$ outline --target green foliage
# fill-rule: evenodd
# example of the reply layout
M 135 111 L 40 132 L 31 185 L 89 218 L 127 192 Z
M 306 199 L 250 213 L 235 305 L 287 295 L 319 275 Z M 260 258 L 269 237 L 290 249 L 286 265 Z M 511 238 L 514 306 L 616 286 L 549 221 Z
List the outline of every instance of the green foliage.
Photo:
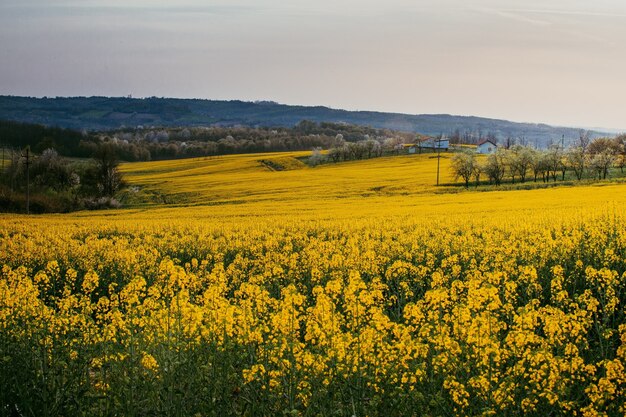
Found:
M 84 134 L 75 130 L 52 127 L 37 124 L 0 120 L 0 143 L 5 147 L 11 149 L 22 149 L 29 145 L 35 153 L 40 153 L 49 148 L 53 148 L 62 155 L 80 157 L 85 157 L 90 155 L 88 150 L 83 145 L 84 142 L 88 142 L 94 139 L 87 134 Z
M 72 162 L 62 157 L 53 149 L 46 149 L 41 155 L 31 154 L 28 175 L 24 158 L 21 152 L 11 152 L 8 166 L 0 177 L 0 212 L 25 212 L 28 200 L 31 213 L 66 212 L 83 209 L 115 208 L 120 204 L 113 198 L 118 191 L 126 185 L 118 169 L 119 162 L 114 147 L 105 144 L 99 146 L 92 161 Z M 26 189 L 29 195 L 27 200 Z
M 454 154 L 451 159 L 451 167 L 454 173 L 456 179 L 461 178 L 464 180 L 466 188 L 469 187 L 469 182 L 476 174 L 480 169 L 477 159 L 476 154 L 469 152 L 460 152 Z

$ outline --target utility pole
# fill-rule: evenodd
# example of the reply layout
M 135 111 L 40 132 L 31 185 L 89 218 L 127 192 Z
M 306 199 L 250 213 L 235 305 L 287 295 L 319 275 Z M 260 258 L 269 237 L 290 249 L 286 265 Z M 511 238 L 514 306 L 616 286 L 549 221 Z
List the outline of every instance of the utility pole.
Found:
M 440 149 L 442 135 L 440 135 L 437 142 L 437 181 L 436 185 L 439 186 L 439 181 L 440 163 L 440 153 L 441 147 Z
M 30 151 L 30 147 L 28 145 L 25 150 L 25 155 L 21 155 L 25 158 L 26 172 L 27 185 L 26 190 L 26 213 L 29 214 L 29 167 L 32 162 L 31 159 Z

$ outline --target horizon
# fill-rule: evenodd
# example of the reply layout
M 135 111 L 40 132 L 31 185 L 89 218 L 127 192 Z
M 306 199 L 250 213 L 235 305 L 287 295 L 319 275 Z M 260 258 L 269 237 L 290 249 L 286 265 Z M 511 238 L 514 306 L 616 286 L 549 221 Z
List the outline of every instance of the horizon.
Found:
M 274 0 L 199 1 L 185 0 L 173 6 L 163 1 L 129 0 L 124 2 L 23 0 L 0 4 L 0 94 L 37 97 L 110 96 L 193 98 L 212 100 L 270 101 L 305 106 L 323 106 L 335 109 L 410 114 L 445 114 L 538 124 L 618 131 L 626 130 L 626 106 L 621 102 L 626 90 L 620 70 L 626 66 L 626 57 L 619 50 L 626 39 L 626 5 L 616 0 L 603 0 L 589 4 L 581 0 L 538 2 L 478 0 L 469 4 L 458 0 L 410 2 L 406 0 L 393 0 L 381 6 L 376 0 L 282 4 Z

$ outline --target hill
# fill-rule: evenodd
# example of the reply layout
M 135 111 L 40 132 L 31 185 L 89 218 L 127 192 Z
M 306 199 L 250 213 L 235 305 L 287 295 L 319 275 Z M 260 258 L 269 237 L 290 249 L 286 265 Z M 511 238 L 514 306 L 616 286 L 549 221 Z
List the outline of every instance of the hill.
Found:
M 291 127 L 304 120 L 345 123 L 433 135 L 445 134 L 456 135 L 470 141 L 489 134 L 502 141 L 509 138 L 541 147 L 545 146 L 551 141 L 573 141 L 579 136 L 579 129 L 527 123 L 519 123 L 502 120 L 468 116 L 440 115 L 415 115 L 366 111 L 348 111 L 319 106 L 311 107 L 280 104 L 270 101 L 256 102 L 161 98 L 147 98 L 143 99 L 98 97 L 40 98 L 9 96 L 0 96 L 0 119 L 48 125 L 81 130 L 106 130 L 124 127 L 145 127 L 216 126 Z M 593 132 L 592 137 L 602 136 L 603 132 Z
M 159 204 L 226 206 L 245 204 L 278 205 L 285 208 L 295 204 L 301 210 L 305 201 L 308 208 L 319 207 L 336 201 L 341 205 L 351 200 L 384 201 L 390 197 L 428 195 L 432 198 L 437 191 L 434 185 L 436 178 L 436 158 L 426 155 L 387 157 L 325 165 L 311 168 L 303 164 L 293 164 L 295 169 L 283 170 L 271 169 L 274 164 L 288 165 L 287 160 L 299 162 L 296 158 L 306 156 L 311 152 L 282 152 L 276 153 L 233 155 L 214 157 L 121 164 L 121 170 L 131 187 L 125 196 L 132 201 L 124 201 L 133 205 L 132 194 L 150 205 Z M 453 180 L 449 167 L 449 155 L 443 155 L 441 162 L 442 181 L 449 182 Z M 147 201 L 145 197 L 157 197 Z

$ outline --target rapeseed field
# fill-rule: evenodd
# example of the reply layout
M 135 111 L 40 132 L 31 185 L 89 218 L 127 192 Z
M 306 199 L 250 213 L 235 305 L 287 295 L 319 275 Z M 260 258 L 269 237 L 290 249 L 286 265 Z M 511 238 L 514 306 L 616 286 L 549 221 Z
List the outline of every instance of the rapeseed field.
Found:
M 532 190 L 475 192 L 434 186 L 437 160 L 430 155 L 393 157 L 309 167 L 287 161 L 303 154 L 267 154 L 130 164 L 122 168 L 136 195 L 135 206 L 121 210 L 38 216 L 3 215 L 0 221 L 0 412 L 4 415 L 332 416 L 568 415 L 610 416 L 626 414 L 626 286 L 626 186 L 614 184 Z M 452 182 L 447 156 L 441 160 L 442 183 Z M 275 170 L 258 161 L 270 159 L 290 169 Z

